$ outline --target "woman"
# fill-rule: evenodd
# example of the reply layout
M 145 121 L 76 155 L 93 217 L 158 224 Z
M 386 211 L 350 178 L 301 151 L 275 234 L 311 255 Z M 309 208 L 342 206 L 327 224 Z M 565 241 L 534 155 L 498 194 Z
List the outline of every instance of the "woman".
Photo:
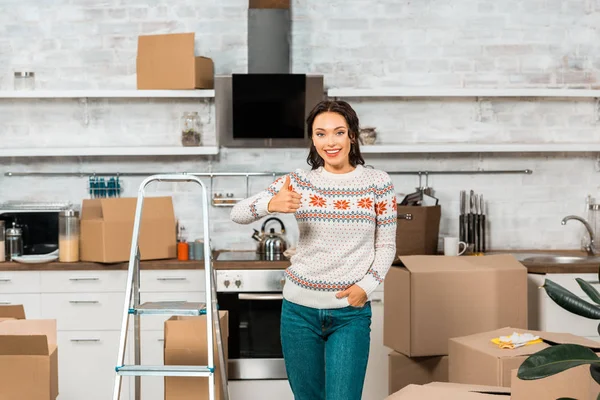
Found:
M 281 341 L 288 378 L 296 400 L 349 400 L 361 398 L 369 353 L 371 314 L 369 296 L 383 280 L 395 256 L 396 217 L 397 211 L 395 192 L 388 173 L 365 167 L 358 143 L 359 119 L 349 104 L 343 101 L 322 101 L 313 109 L 307 119 L 307 128 L 311 135 L 312 141 L 307 161 L 311 167 L 310 171 L 297 170 L 276 180 L 264 191 L 236 204 L 231 213 L 231 220 L 241 224 L 251 223 L 271 213 L 294 213 L 299 227 L 299 241 L 286 273 L 281 319 Z

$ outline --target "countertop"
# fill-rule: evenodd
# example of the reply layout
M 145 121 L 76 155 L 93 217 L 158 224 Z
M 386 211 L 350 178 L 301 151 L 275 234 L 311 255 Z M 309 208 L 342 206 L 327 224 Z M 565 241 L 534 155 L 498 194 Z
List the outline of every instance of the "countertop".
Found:
M 56 262 L 37 264 L 28 264 L 13 262 L 2 262 L 0 266 L 0 271 L 45 271 L 76 270 L 80 271 L 105 270 L 127 270 L 128 262 L 108 264 L 89 262 L 66 263 Z M 213 265 L 216 270 L 233 269 L 286 269 L 290 264 L 288 260 L 276 261 L 251 260 L 245 259 L 253 257 L 242 257 L 238 260 L 233 257 L 227 257 L 234 259 L 218 260 L 218 254 L 224 252 L 235 254 L 253 254 L 253 252 L 231 252 L 223 251 L 215 251 Z M 529 273 L 536 273 L 540 274 L 551 273 L 598 273 L 600 265 L 596 263 L 561 264 L 557 263 L 537 264 L 522 262 L 527 268 Z M 168 260 L 157 260 L 141 261 L 141 268 L 146 270 L 169 269 L 204 269 L 204 260 L 180 261 L 173 259 Z M 500 250 L 489 254 L 512 253 L 531 253 L 558 254 L 580 256 L 585 254 L 578 250 Z

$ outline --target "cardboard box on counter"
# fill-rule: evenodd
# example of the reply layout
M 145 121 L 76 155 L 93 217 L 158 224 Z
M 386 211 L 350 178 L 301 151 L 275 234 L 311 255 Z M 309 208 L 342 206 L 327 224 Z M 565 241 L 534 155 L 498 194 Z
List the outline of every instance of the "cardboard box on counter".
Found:
M 432 382 L 448 382 L 448 356 L 417 357 L 411 358 L 397 352 L 393 351 L 388 355 L 389 369 L 389 382 L 388 380 L 389 389 L 388 393 L 392 394 L 411 384 L 426 384 Z
M 448 339 L 510 326 L 527 329 L 527 269 L 512 256 L 507 254 L 477 257 L 473 256 L 450 257 L 446 256 L 401 256 L 402 266 L 392 266 L 385 279 L 384 304 L 384 345 L 410 357 L 448 355 Z
M 123 262 L 129 260 L 137 198 L 106 198 L 102 199 L 83 199 L 80 226 L 80 261 L 87 261 L 105 263 Z M 171 197 L 148 197 L 144 199 L 139 238 L 139 246 L 142 260 L 165 259 L 176 258 L 176 220 Z
M 437 255 L 439 228 L 441 217 L 441 206 L 402 206 L 398 205 L 397 210 L 398 215 L 396 239 L 396 256 L 395 263 L 399 262 L 402 255 Z
M 206 315 L 190 317 L 175 316 L 165 321 L 164 365 L 208 365 L 208 353 L 206 331 Z M 165 400 L 197 400 L 208 399 L 208 379 L 203 377 L 194 378 L 186 377 L 165 377 Z M 228 324 L 228 311 L 219 311 L 221 335 L 225 356 L 225 365 L 228 361 L 228 349 L 227 345 L 229 333 Z M 214 341 L 216 396 L 216 400 L 224 400 L 222 389 L 220 367 L 216 341 Z
M 506 388 L 474 385 L 461 385 L 438 382 L 434 382 L 424 385 L 410 385 L 386 398 L 386 400 L 511 400 L 510 389 Z
M 449 341 L 449 380 L 456 383 L 490 385 L 510 387 L 513 374 L 530 355 L 556 344 L 577 344 L 588 347 L 596 351 L 600 351 L 600 343 L 581 337 L 565 333 L 554 333 L 517 329 L 508 327 L 500 329 L 458 338 L 454 338 Z M 551 393 L 553 400 L 559 398 L 561 393 L 576 398 L 588 398 L 572 396 L 576 393 L 568 393 L 564 391 L 576 386 L 580 387 L 588 396 L 591 384 L 598 390 L 598 386 L 589 375 L 589 365 L 586 369 L 575 369 L 566 374 L 560 374 L 537 381 L 524 381 L 512 382 L 513 399 L 542 399 L 548 397 L 526 397 L 533 393 Z M 544 342 L 520 347 L 513 349 L 503 349 L 490 341 L 501 336 L 510 336 L 513 332 L 522 333 L 526 332 L 542 338 Z M 570 385 L 564 386 L 568 380 L 572 381 Z
M 0 306 L 0 316 L 4 317 L 0 322 L 0 399 L 47 400 L 55 400 L 58 395 L 58 358 L 56 320 L 26 320 L 23 306 Z
M 138 38 L 138 50 L 136 66 L 137 72 L 137 89 L 175 90 L 190 89 L 214 89 L 214 65 L 213 60 L 207 57 L 195 56 L 194 43 L 195 37 L 194 33 L 182 33 L 178 34 L 145 35 Z

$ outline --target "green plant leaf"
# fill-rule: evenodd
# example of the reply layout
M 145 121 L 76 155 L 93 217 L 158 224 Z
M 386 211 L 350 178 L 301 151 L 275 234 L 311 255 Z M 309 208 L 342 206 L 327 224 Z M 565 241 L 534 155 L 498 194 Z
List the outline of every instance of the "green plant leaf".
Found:
M 591 364 L 590 367 L 590 373 L 592 377 L 596 382 L 600 384 L 600 365 L 596 364 Z
M 576 278 L 577 283 L 578 283 L 581 288 L 590 298 L 594 303 L 599 304 L 600 304 L 600 293 L 588 282 L 580 278 Z
M 561 344 L 544 349 L 528 357 L 519 367 L 517 375 L 519 379 L 526 380 L 532 380 L 541 379 L 580 365 L 600 363 L 600 358 L 590 349 L 583 346 L 572 344 Z
M 600 319 L 600 308 L 596 305 L 587 302 L 561 286 L 546 278 L 543 286 L 546 292 L 555 303 L 564 309 L 574 314 L 591 319 Z

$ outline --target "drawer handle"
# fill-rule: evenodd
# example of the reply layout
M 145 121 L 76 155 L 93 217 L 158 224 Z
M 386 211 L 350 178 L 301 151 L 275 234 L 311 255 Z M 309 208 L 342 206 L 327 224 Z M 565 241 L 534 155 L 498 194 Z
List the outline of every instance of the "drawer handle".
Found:
M 374 303 L 382 303 L 383 301 L 383 299 L 378 298 L 375 298 L 371 299 L 371 302 Z
M 100 339 L 72 339 L 69 341 L 74 342 L 100 342 Z
M 0 282 L 5 283 L 9 283 L 13 281 L 9 278 L 0 278 Z
M 68 302 L 72 304 L 97 304 L 100 302 L 98 301 L 92 300 L 86 301 L 88 300 L 72 300 Z
M 600 284 L 600 281 L 598 280 L 587 280 L 586 282 L 590 284 Z
M 185 277 L 158 277 L 157 280 L 162 281 L 184 281 L 188 279 Z
M 85 277 L 81 278 L 71 278 L 68 280 L 76 282 L 77 281 L 97 281 L 100 279 L 96 277 Z
M 10 302 L 0 301 L 0 305 L 11 305 L 12 303 Z
M 164 342 L 164 339 L 156 339 L 160 342 Z

